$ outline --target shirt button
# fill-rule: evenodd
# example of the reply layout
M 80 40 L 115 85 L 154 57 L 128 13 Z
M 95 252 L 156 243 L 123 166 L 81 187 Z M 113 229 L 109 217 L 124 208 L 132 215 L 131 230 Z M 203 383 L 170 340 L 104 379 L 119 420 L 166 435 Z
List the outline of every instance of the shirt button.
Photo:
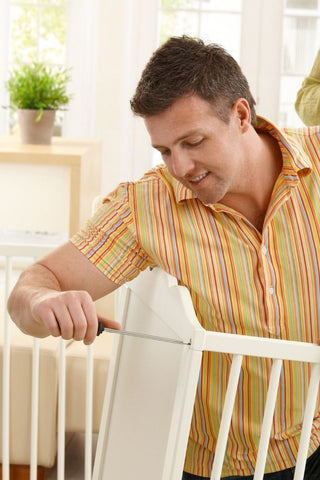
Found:
M 265 256 L 267 253 L 267 248 L 264 246 L 262 249 L 262 252 Z
M 271 287 L 269 289 L 269 293 L 271 296 L 274 292 L 274 289 L 275 288 Z

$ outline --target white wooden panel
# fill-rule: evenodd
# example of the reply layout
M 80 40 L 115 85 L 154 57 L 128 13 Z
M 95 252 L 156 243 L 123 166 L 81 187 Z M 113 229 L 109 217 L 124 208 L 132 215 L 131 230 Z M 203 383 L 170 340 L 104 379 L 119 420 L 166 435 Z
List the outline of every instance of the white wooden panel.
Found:
M 123 337 L 118 335 L 111 372 L 109 372 L 108 383 L 93 478 L 98 479 L 115 479 L 138 478 L 142 480 L 180 480 L 187 442 L 202 354 L 201 350 L 193 350 L 190 345 L 170 343 L 142 338 Z M 123 324 L 124 329 L 190 342 L 190 324 L 201 334 L 203 330 L 197 322 L 188 292 L 184 289 L 168 285 L 169 278 L 164 272 L 157 270 L 155 272 L 143 274 L 122 291 L 121 305 Z M 177 318 L 184 319 L 185 326 L 184 331 L 174 323 Z

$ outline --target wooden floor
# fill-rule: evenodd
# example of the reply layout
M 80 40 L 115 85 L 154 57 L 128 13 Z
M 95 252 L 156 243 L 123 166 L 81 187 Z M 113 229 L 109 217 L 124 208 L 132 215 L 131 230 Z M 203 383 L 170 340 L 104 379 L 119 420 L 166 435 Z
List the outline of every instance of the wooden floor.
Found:
M 10 467 L 10 480 L 29 480 L 30 476 L 30 467 L 28 466 L 19 465 L 15 465 Z M 40 467 L 38 469 L 37 476 L 37 480 L 44 480 L 44 468 Z M 2 479 L 2 467 L 0 464 L 0 479 Z

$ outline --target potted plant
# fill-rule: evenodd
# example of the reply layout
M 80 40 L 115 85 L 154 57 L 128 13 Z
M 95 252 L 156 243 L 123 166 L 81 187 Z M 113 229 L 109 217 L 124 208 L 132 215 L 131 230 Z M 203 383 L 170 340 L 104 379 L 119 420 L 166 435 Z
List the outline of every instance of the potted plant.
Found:
M 23 64 L 12 71 L 5 86 L 9 94 L 9 108 L 18 111 L 18 119 L 22 143 L 50 144 L 53 131 L 56 110 L 65 110 L 71 98 L 67 91 L 67 84 L 70 79 L 68 68 L 50 67 L 40 62 L 35 62 L 31 64 Z

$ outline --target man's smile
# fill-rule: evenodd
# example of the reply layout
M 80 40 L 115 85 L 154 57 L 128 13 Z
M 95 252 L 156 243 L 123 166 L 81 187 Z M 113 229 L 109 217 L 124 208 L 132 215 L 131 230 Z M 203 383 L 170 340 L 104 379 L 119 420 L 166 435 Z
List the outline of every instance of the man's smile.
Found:
M 207 172 L 203 173 L 203 174 L 196 177 L 192 179 L 188 179 L 189 182 L 192 183 L 197 183 L 199 182 L 206 177 L 209 173 L 210 172 Z

